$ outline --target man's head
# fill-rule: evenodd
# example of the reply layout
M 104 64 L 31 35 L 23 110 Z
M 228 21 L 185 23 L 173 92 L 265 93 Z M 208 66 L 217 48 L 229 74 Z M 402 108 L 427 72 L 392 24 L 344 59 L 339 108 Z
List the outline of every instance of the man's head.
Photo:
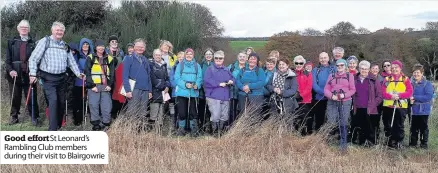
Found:
M 134 52 L 138 55 L 143 55 L 144 52 L 146 48 L 146 41 L 143 39 L 139 38 L 135 40 L 134 41 Z
M 17 25 L 17 29 L 21 37 L 22 36 L 27 36 L 30 31 L 30 25 L 28 21 L 26 20 L 21 20 L 19 24 Z
M 130 43 L 127 44 L 127 49 L 128 55 L 132 55 L 132 54 L 134 51 L 134 44 Z
M 333 49 L 333 53 L 334 59 L 335 61 L 342 58 L 344 55 L 344 49 L 341 47 L 336 47 Z
M 53 38 L 58 41 L 61 40 L 64 35 L 65 29 L 65 25 L 60 22 L 55 21 L 52 25 L 51 29 Z

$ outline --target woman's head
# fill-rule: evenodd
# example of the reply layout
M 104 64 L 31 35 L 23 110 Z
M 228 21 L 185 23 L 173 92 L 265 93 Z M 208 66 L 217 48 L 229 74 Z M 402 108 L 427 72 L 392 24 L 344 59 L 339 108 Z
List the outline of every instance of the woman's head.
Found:
M 204 53 L 205 60 L 208 61 L 212 61 L 213 59 L 213 53 L 214 53 L 213 49 L 209 48 L 207 48 Z
M 346 61 L 343 59 L 338 59 L 336 62 L 337 72 L 341 73 L 346 71 L 348 65 Z
M 162 53 L 160 49 L 155 49 L 153 52 L 153 57 L 155 62 L 161 62 L 162 60 Z
M 395 74 L 396 75 L 400 74 L 403 67 L 403 64 L 398 60 L 394 60 L 396 61 L 392 61 L 391 70 L 391 74 Z
M 177 57 L 177 58 L 179 62 L 183 61 L 183 60 L 185 56 L 185 52 L 182 51 L 178 52 Z
M 105 49 L 105 45 L 103 40 L 96 40 L 95 45 L 96 53 L 100 55 L 104 54 Z
M 374 63 L 374 64 L 371 65 L 371 67 L 370 71 L 373 75 L 377 76 L 379 72 L 379 65 Z
M 161 40 L 159 47 L 159 48 L 162 52 L 163 53 L 168 54 L 166 53 L 172 52 L 173 46 L 170 41 L 165 40 Z
M 341 47 L 336 47 L 333 49 L 333 53 L 334 59 L 335 61 L 339 59 L 342 59 L 344 55 L 344 49 Z
M 259 56 L 255 53 L 250 53 L 252 54 L 249 54 L 248 60 L 248 64 L 250 68 L 252 68 L 258 65 L 259 60 Z
M 192 61 L 194 56 L 194 52 L 193 49 L 189 48 L 187 48 L 185 52 L 185 59 L 188 61 Z
M 356 70 L 358 63 L 358 58 L 357 60 L 356 56 L 350 56 L 347 60 L 349 69 L 352 70 Z
M 266 69 L 270 71 L 273 71 L 275 68 L 275 64 L 276 66 L 275 61 L 276 60 L 269 58 L 271 59 L 267 59 L 265 65 L 266 65 Z
M 306 62 L 306 61 L 303 56 L 299 55 L 295 57 L 294 57 L 293 61 L 295 65 L 295 69 L 298 70 L 302 70 L 304 69 L 304 65 Z
M 278 69 L 280 72 L 284 72 L 288 71 L 290 64 L 290 60 L 288 58 L 284 57 L 283 57 L 279 59 L 278 62 Z
M 424 71 L 423 65 L 419 64 L 415 64 L 412 69 L 413 73 L 413 77 L 416 81 L 420 81 L 423 77 Z
M 370 62 L 369 62 L 365 60 L 361 61 L 359 64 L 360 74 L 363 78 L 364 77 L 368 76 L 370 69 Z
M 246 50 L 246 54 L 249 55 L 254 52 L 252 47 L 248 47 Z
M 384 62 L 383 60 L 382 67 L 383 71 L 389 74 L 391 74 L 391 62 L 389 60 L 385 60 Z
M 308 61 L 310 62 L 306 62 L 305 67 L 305 69 L 309 72 L 311 72 L 313 68 L 313 66 L 314 66 L 312 62 Z
M 240 65 L 241 64 L 245 64 L 246 63 L 248 59 L 245 52 L 241 51 L 243 52 L 241 52 L 237 55 L 237 59 Z
M 224 52 L 220 50 L 218 52 L 217 50 L 214 54 L 214 59 L 215 65 L 219 66 L 223 66 L 224 62 L 224 56 L 225 58 L 224 53 Z

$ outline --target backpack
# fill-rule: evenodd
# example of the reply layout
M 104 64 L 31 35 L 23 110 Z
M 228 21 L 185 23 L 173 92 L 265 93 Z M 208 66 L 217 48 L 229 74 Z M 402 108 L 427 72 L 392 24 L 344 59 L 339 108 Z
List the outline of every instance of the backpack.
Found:
M 246 66 L 242 68 L 241 71 L 240 75 L 240 79 L 242 79 L 243 75 L 243 74 L 246 70 Z M 256 70 L 256 75 L 259 76 L 259 68 L 257 65 Z
M 335 76 L 335 72 L 332 72 L 332 79 L 327 83 L 331 85 L 332 80 L 336 79 L 336 82 L 339 81 L 337 79 L 347 79 L 348 83 L 349 81 L 350 73 L 348 72 L 346 72 L 346 77 L 337 77 Z
M 315 76 L 317 85 L 319 85 L 319 78 L 318 77 L 321 70 L 320 69 L 320 65 L 316 68 L 317 70 L 316 71 L 316 75 Z M 329 64 L 330 72 L 330 73 L 334 74 L 335 72 L 334 68 Z
M 195 65 L 194 65 L 196 77 L 194 78 L 197 78 L 198 70 L 198 63 L 195 61 L 194 60 Z M 180 75 L 182 75 L 184 68 L 184 62 L 186 61 L 182 61 L 180 62 L 181 66 L 180 71 Z
M 45 59 L 45 54 L 50 45 L 51 40 L 50 40 L 49 36 L 46 35 L 44 38 L 46 39 L 45 42 L 45 46 L 42 56 L 42 60 L 41 59 L 37 64 L 38 69 L 37 71 L 41 70 L 40 69 L 41 62 L 43 60 L 46 61 L 46 66 L 48 65 L 47 62 L 46 57 Z M 68 44 L 65 44 L 67 53 L 70 53 L 70 46 L 69 48 Z M 68 65 L 68 58 L 66 58 L 66 61 Z M 68 54 L 67 55 L 68 57 Z

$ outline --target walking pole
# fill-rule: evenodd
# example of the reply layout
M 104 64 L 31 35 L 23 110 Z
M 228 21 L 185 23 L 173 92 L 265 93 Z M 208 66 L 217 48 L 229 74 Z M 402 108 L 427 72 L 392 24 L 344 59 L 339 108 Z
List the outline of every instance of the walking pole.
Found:
M 35 127 L 37 125 L 37 121 L 35 119 L 34 110 L 34 89 L 32 85 L 31 87 L 31 93 L 32 91 L 31 96 L 31 100 L 32 98 L 31 103 L 31 108 L 32 112 L 31 110 L 32 118 L 32 124 L 34 121 L 35 120 L 35 125 L 34 123 Z
M 343 113 L 344 109 L 343 111 L 343 99 L 340 99 L 340 103 L 339 101 L 340 107 L 340 114 L 339 112 L 340 120 L 339 118 L 341 129 L 340 128 L 341 132 L 341 150 L 345 151 L 347 148 L 347 144 L 346 137 L 347 139 L 346 128 L 346 122 L 344 122 Z M 345 96 L 345 95 L 342 89 L 341 88 L 340 93 L 344 94 L 344 98 Z
M 85 126 L 84 128 L 84 124 L 86 123 L 86 118 L 85 114 L 86 116 L 85 109 L 85 81 L 83 77 L 82 80 L 82 102 L 83 100 L 82 105 L 83 120 L 84 122 L 82 124 L 82 128 L 84 131 Z
M 29 100 L 31 89 L 31 85 L 30 85 L 28 90 L 25 104 L 24 111 L 26 111 Z M 23 123 L 20 123 L 20 131 L 22 127 L 22 125 Z
M 394 100 L 393 107 L 394 107 L 392 116 L 391 125 L 391 129 L 393 126 L 393 124 L 396 110 L 397 107 L 396 104 L 398 101 L 399 100 Z
M 14 92 L 16 81 L 16 76 L 13 77 L 14 81 L 13 79 L 13 85 L 11 99 L 11 104 L 10 104 L 12 108 L 12 105 L 14 96 Z
M 191 89 L 189 89 L 189 92 L 188 105 L 186 120 L 186 124 L 185 122 L 186 126 L 186 130 L 188 128 L 190 128 L 190 122 L 189 124 L 190 119 L 189 121 L 190 117 L 189 119 L 190 114 L 190 110 L 191 98 Z

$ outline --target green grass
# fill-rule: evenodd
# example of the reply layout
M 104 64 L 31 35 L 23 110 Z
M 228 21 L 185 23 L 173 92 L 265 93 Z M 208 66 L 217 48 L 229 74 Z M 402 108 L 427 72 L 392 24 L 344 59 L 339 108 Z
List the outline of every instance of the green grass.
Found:
M 248 47 L 252 47 L 254 48 L 256 52 L 260 50 L 264 47 L 267 42 L 268 41 L 230 41 L 230 45 L 234 52 L 238 52 L 244 50 Z

